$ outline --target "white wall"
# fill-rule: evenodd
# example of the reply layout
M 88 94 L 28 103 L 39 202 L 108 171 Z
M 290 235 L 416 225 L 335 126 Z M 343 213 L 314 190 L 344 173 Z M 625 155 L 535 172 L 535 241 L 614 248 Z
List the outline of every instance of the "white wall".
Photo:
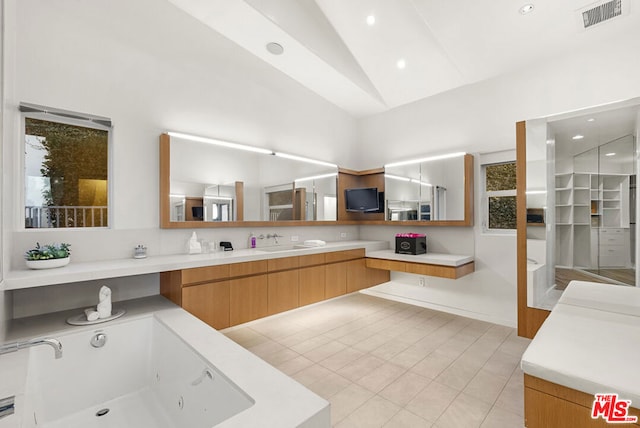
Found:
M 607 46 L 591 46 L 589 50 L 557 58 L 549 58 L 541 64 L 532 64 L 528 69 L 450 91 L 360 120 L 360 140 L 363 156 L 358 168 L 368 168 L 384 164 L 387 159 L 405 159 L 416 155 L 466 151 L 472 153 L 482 153 L 515 148 L 515 122 L 640 96 L 640 81 L 637 77 L 640 66 L 640 40 L 629 38 Z M 476 310 L 515 326 L 516 319 L 516 236 L 492 236 L 481 233 L 480 205 L 476 203 L 476 220 L 474 228 L 453 234 L 448 230 L 428 230 L 427 234 L 475 243 L 476 272 L 451 284 L 435 279 L 433 288 L 419 290 L 421 299 L 436 304 L 453 306 L 453 310 Z M 480 194 L 478 168 L 476 164 L 476 202 Z M 371 236 L 370 228 L 362 228 L 361 235 L 366 238 Z M 417 278 L 402 277 L 403 281 L 417 282 Z M 596 60 L 593 55 L 596 50 L 599 54 Z
M 330 161 L 348 167 L 353 163 L 357 129 L 355 119 L 165 1 L 152 0 L 93 2 L 61 0 L 6 0 L 4 13 L 5 35 L 4 82 L 3 182 L 4 219 L 4 269 L 23 267 L 22 253 L 37 242 L 70 242 L 74 261 L 128 257 L 137 243 L 148 245 L 150 254 L 169 254 L 183 251 L 184 242 L 191 231 L 158 230 L 158 137 L 164 131 L 173 130 L 220 138 Z M 111 230 L 23 231 L 20 222 L 22 195 L 19 101 L 110 117 L 113 122 L 112 173 L 111 177 L 113 220 Z M 203 230 L 202 235 L 213 240 L 230 240 L 238 247 L 246 247 L 247 229 L 229 230 Z M 286 236 L 296 233 L 302 237 L 337 240 L 340 231 L 320 228 L 318 233 L 303 229 L 295 231 L 284 228 L 277 232 Z M 91 286 L 84 287 L 53 287 L 57 299 L 79 292 L 90 303 L 94 298 Z M 30 293 L 16 294 L 15 305 L 19 315 L 38 312 L 35 308 L 23 310 Z M 143 295 L 157 285 L 157 277 L 149 276 L 147 284 L 140 286 L 140 280 L 129 281 Z M 357 227 L 344 228 L 351 238 L 357 238 Z M 0 320 L 5 318 L 3 300 L 0 296 Z M 253 233 L 274 233 L 273 229 Z

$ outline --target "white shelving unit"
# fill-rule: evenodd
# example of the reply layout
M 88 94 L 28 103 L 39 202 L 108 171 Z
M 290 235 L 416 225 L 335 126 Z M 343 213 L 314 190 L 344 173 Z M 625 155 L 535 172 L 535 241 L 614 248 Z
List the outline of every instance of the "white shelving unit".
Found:
M 574 172 L 555 175 L 556 219 L 556 266 L 572 268 L 617 267 L 629 266 L 629 252 L 625 250 L 628 246 L 629 238 L 629 174 L 595 174 Z

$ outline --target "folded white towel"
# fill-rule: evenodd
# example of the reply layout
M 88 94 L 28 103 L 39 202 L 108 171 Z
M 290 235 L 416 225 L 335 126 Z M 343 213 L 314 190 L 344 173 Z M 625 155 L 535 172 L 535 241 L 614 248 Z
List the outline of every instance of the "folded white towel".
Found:
M 322 240 L 305 240 L 303 244 L 303 245 L 308 246 L 325 246 L 326 244 L 326 242 Z
M 97 306 L 97 310 L 100 319 L 106 318 L 111 316 L 112 312 L 111 292 L 110 287 L 102 286 L 99 293 L 99 302 Z
M 98 319 L 99 317 L 99 312 L 97 311 L 93 308 L 88 308 L 84 310 L 85 316 L 86 314 L 87 321 L 94 321 Z

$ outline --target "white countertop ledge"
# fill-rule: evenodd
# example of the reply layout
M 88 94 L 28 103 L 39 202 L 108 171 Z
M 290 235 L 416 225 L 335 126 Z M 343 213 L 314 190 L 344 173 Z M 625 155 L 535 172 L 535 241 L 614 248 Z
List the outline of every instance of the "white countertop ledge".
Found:
M 327 242 L 326 246 L 301 248 L 273 252 L 259 249 L 240 249 L 226 252 L 220 251 L 211 253 L 190 255 L 182 254 L 151 256 L 144 259 L 123 259 L 85 262 L 74 262 L 72 257 L 71 264 L 60 268 L 41 270 L 24 269 L 8 271 L 4 279 L 3 290 L 13 290 L 68 283 L 138 275 L 224 264 L 245 262 L 313 254 L 362 248 L 368 251 L 373 251 L 388 248 L 389 243 L 385 241 L 357 241 L 345 241 Z
M 474 256 L 438 253 L 429 253 L 417 255 L 399 254 L 395 253 L 394 250 L 379 250 L 377 251 L 367 251 L 366 256 L 370 258 L 374 258 L 406 262 L 427 264 L 449 266 L 457 267 L 474 261 Z

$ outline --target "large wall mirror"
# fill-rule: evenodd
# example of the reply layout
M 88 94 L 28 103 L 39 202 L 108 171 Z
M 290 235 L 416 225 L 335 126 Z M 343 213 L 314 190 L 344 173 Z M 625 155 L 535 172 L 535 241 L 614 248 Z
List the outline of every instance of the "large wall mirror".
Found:
M 471 221 L 472 210 L 473 166 L 473 156 L 463 153 L 456 153 L 449 155 L 434 157 L 427 157 L 410 161 L 392 163 L 385 166 L 385 220 L 393 222 L 413 222 L 454 223 Z
M 462 153 L 414 160 L 386 166 L 386 173 L 381 169 L 354 173 L 356 177 L 363 173 L 373 177 L 379 192 L 385 192 L 385 213 L 375 217 L 371 215 L 349 216 L 340 202 L 344 188 L 350 187 L 346 177 L 354 174 L 338 173 L 339 167 L 328 163 L 223 141 L 174 133 L 160 136 L 160 220 L 162 228 L 192 228 L 279 225 L 360 224 L 395 224 L 402 223 L 435 226 L 473 226 L 473 155 Z
M 164 134 L 161 137 L 161 220 L 163 227 L 209 227 L 217 225 L 236 225 L 239 221 L 249 222 L 300 221 L 298 222 L 335 221 L 337 217 L 336 200 L 337 166 L 322 162 L 316 163 L 293 156 L 281 154 L 275 155 L 271 151 L 258 149 L 251 150 L 244 146 L 225 146 L 204 138 Z
M 579 280 L 634 286 L 638 284 L 637 259 L 637 231 L 635 227 L 638 161 L 636 140 L 640 126 L 640 98 L 555 116 L 531 120 L 518 124 L 518 166 L 526 171 L 525 182 L 519 185 L 518 266 L 518 280 L 519 316 L 530 308 L 546 311 L 551 310 L 570 281 Z M 536 331 L 538 323 L 529 320 L 528 333 Z

